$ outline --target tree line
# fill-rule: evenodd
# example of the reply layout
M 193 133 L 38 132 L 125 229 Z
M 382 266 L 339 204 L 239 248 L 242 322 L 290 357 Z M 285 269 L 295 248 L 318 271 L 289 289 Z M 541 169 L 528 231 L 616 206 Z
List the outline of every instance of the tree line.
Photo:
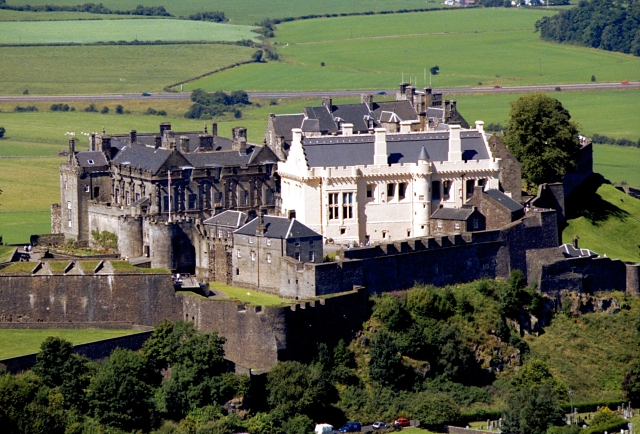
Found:
M 640 2 L 633 0 L 581 0 L 577 6 L 549 17 L 544 17 L 536 22 L 535 29 L 539 31 L 543 39 L 558 42 L 587 46 L 600 49 L 625 53 L 640 56 Z

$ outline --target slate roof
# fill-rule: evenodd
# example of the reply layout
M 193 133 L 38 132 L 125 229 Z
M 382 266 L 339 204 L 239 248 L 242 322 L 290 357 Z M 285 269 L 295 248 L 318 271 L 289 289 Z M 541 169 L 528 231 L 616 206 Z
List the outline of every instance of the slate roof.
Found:
M 327 136 L 303 139 L 303 147 L 309 167 L 340 167 L 362 165 L 372 165 L 374 158 L 374 138 L 371 134 L 364 136 Z M 424 147 L 431 161 L 438 162 L 448 161 L 449 143 L 449 132 L 427 132 L 425 133 L 399 134 L 387 134 L 388 164 L 407 163 L 417 163 L 422 149 Z M 474 132 L 461 132 L 462 156 L 463 160 L 483 160 L 490 158 L 480 133 Z
M 129 165 L 135 168 L 145 170 L 155 174 L 162 166 L 167 159 L 171 155 L 173 151 L 168 149 L 162 148 L 157 149 L 139 144 L 129 145 L 123 146 L 113 159 L 114 164 Z
M 513 212 L 521 211 L 524 207 L 522 205 L 515 201 L 505 194 L 495 189 L 491 189 L 483 192 L 494 200 L 499 203 L 510 211 Z
M 366 104 L 362 103 L 357 104 L 346 104 L 337 106 L 333 106 L 334 108 L 332 112 L 334 119 L 343 121 L 343 123 L 349 123 L 353 124 L 353 131 L 360 133 L 367 132 L 369 127 L 368 120 L 371 116 L 371 114 Z
M 207 225 L 216 226 L 214 225 L 229 227 L 238 228 L 245 224 L 247 218 L 247 214 L 243 212 L 239 211 L 231 210 L 227 210 L 222 212 L 203 221 L 203 224 Z
M 576 249 L 572 244 L 568 243 L 559 246 L 559 248 L 565 257 L 573 258 L 584 257 L 598 257 L 598 254 L 588 249 L 579 249 L 581 248 Z
M 290 142 L 292 139 L 292 134 L 291 130 L 294 128 L 301 128 L 303 121 L 305 117 L 301 112 L 300 114 L 289 114 L 275 115 L 273 121 L 274 131 L 277 136 L 283 136 L 285 141 Z
M 373 102 L 373 111 L 374 117 L 377 121 L 380 120 L 382 112 L 395 112 L 398 117 L 403 121 L 410 120 L 418 120 L 418 115 L 410 101 L 406 100 L 399 100 L 401 101 Z
M 82 151 L 75 154 L 76 161 L 77 161 L 79 166 L 84 168 L 109 166 L 109 164 L 104 154 L 100 151 Z
M 431 119 L 435 119 L 442 120 L 444 115 L 444 108 L 428 107 L 426 113 L 427 117 Z
M 296 238 L 315 237 L 320 238 L 323 236 L 301 223 L 295 219 L 290 220 L 285 217 L 281 217 L 265 215 L 263 218 L 265 229 L 264 236 L 270 238 L 276 238 L 285 239 Z M 255 236 L 259 218 L 255 218 L 234 232 L 234 234 Z
M 202 132 L 186 132 L 184 133 L 176 132 L 174 137 L 178 147 L 180 143 L 180 137 L 184 136 L 189 138 L 189 148 L 188 152 L 195 152 L 198 150 L 200 143 L 200 135 L 205 134 Z M 219 151 L 224 150 L 231 150 L 233 142 L 231 139 L 219 136 L 214 136 L 213 150 Z M 121 149 L 130 144 L 130 135 L 111 135 L 111 146 Z M 155 146 L 156 134 L 138 134 L 136 138 L 135 144 L 153 147 Z
M 339 131 L 338 127 L 332 115 L 325 106 L 317 106 L 313 107 L 306 107 L 302 110 L 306 116 L 311 119 L 317 119 L 319 123 L 319 131 L 326 133 L 335 133 Z
M 453 208 L 438 208 L 431 216 L 432 219 L 446 220 L 450 220 L 465 221 L 472 215 L 475 210 L 474 209 L 464 208 L 459 209 Z

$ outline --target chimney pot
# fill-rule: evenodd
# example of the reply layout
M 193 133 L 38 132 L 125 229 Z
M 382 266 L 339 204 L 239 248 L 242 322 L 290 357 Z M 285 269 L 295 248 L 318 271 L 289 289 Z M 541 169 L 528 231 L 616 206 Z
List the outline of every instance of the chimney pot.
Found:
M 130 130 L 130 143 L 134 144 L 137 140 L 137 131 L 135 130 Z

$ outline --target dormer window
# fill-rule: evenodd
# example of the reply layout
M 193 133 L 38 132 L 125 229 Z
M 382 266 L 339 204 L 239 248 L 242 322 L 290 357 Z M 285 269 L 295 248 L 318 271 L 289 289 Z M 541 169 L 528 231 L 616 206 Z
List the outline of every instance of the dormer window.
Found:
M 87 161 L 89 165 L 93 165 L 95 164 L 94 160 L 90 159 Z

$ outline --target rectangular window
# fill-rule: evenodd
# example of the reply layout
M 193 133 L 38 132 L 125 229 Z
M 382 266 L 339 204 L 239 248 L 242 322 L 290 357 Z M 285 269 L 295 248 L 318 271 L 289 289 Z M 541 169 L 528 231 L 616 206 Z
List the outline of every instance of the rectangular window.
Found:
M 246 206 L 247 205 L 249 205 L 249 192 L 247 191 L 245 191 L 244 194 L 243 204 Z
M 486 182 L 486 180 L 484 179 L 480 179 L 477 181 L 477 185 L 480 186 L 484 186 Z
M 121 202 L 120 193 L 120 189 L 118 188 L 115 189 L 116 203 L 120 203 Z
M 68 213 L 68 226 L 71 227 L 72 227 L 72 211 L 70 207 L 69 206 Z
M 349 219 L 353 218 L 353 193 L 343 193 L 343 219 Z
M 454 224 L 454 229 L 459 230 L 461 226 L 459 221 L 455 221 Z
M 265 189 L 264 198 L 265 204 L 272 204 L 274 201 L 273 191 L 269 188 L 267 188 Z
M 140 193 L 135 193 L 135 200 L 138 201 L 139 201 L 141 196 L 140 197 Z
M 309 239 L 309 246 L 313 246 L 314 245 L 314 241 L 313 239 Z
M 270 238 L 266 238 L 266 244 L 267 246 L 271 246 L 271 240 Z
M 474 193 L 475 181 L 473 180 L 467 180 L 466 183 L 466 198 L 468 199 L 472 197 Z
M 237 254 L 237 258 L 241 258 L 241 253 L 240 249 L 237 249 L 236 254 Z
M 314 262 L 314 252 L 312 251 L 310 251 L 308 255 L 309 261 L 310 262 Z
M 441 229 L 443 225 L 442 220 L 437 220 L 437 228 Z
M 72 205 L 71 201 L 68 201 L 67 203 L 67 207 L 68 209 L 72 209 Z
M 399 183 L 398 186 L 398 192 L 399 200 L 401 200 L 405 198 L 407 183 Z
M 127 190 L 125 193 L 126 200 L 126 204 L 128 207 L 131 203 L 130 202 L 130 191 Z
M 300 252 L 295 252 L 294 254 L 294 258 L 299 261 L 300 261 Z
M 271 263 L 272 262 L 272 258 L 271 253 L 267 253 L 266 256 L 266 261 L 267 263 Z
M 440 200 L 440 181 L 433 181 L 432 184 L 432 200 Z
M 169 198 L 168 196 L 164 196 L 163 199 L 163 208 L 165 212 L 168 212 L 169 210 Z
M 451 181 L 444 181 L 443 184 L 443 200 L 447 201 L 448 200 L 450 199 Z
M 189 194 L 188 197 L 188 209 L 196 209 L 197 205 L 197 194 Z
M 254 241 L 253 237 L 248 237 L 248 240 L 249 244 L 253 244 L 254 242 Z
M 84 191 L 86 192 L 90 192 L 90 187 L 89 185 L 85 185 L 84 187 Z
M 375 198 L 375 184 L 369 184 L 367 185 L 366 194 L 366 198 L 369 200 L 374 200 Z
M 395 184 L 391 183 L 389 184 L 387 184 L 387 201 L 391 201 L 395 196 Z
M 334 219 L 338 219 L 339 217 L 338 208 L 339 210 L 338 197 L 338 193 L 329 193 L 328 197 L 329 201 L 329 218 L 330 220 Z
M 473 221 L 473 225 L 474 229 L 478 229 L 479 227 L 479 222 L 477 218 L 474 218 Z
M 96 198 L 100 196 L 100 188 L 98 187 L 94 187 L 93 192 L 93 197 Z
M 227 238 L 229 238 L 229 240 L 232 236 L 232 231 L 227 231 Z
M 223 233 L 222 229 L 218 229 L 218 238 L 221 239 L 223 238 Z
M 255 251 L 251 251 L 250 253 L 251 261 L 255 261 L 256 259 L 256 253 Z

